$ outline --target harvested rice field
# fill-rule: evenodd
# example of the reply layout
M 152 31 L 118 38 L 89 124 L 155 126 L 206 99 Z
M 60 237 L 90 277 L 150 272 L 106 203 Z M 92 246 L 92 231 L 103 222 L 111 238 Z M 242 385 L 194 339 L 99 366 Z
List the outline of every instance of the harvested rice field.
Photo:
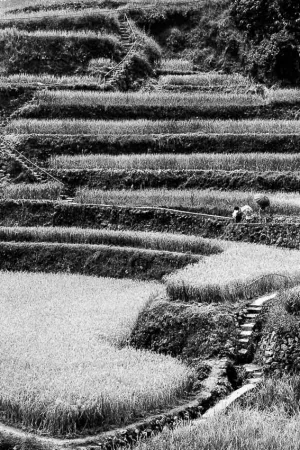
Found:
M 112 424 L 124 424 L 154 409 L 173 404 L 189 387 L 194 374 L 185 365 L 170 357 L 133 349 L 124 345 L 139 313 L 153 296 L 164 291 L 161 286 L 153 283 L 67 275 L 16 273 L 1 272 L 0 329 L 0 369 L 1 375 L 0 402 L 3 418 L 6 422 L 29 428 L 41 433 L 50 433 L 56 435 L 70 435 L 102 429 Z

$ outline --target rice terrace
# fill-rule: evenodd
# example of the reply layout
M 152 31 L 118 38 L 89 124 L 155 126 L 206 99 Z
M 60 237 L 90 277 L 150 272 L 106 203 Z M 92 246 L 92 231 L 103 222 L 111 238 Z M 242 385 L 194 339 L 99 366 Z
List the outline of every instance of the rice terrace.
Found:
M 296 0 L 0 0 L 0 450 L 118 450 L 299 450 L 300 437 L 300 3 Z

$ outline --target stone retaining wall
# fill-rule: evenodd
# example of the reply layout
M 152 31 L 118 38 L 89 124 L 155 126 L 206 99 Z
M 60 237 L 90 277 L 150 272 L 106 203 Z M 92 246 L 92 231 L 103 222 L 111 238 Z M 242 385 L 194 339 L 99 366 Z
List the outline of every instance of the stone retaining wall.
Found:
M 263 223 L 251 224 L 244 223 L 238 224 L 232 223 L 227 226 L 224 235 L 221 237 L 228 240 L 263 244 L 270 245 L 275 245 L 281 247 L 285 247 L 293 249 L 300 249 L 300 223 L 275 223 L 261 224 Z
M 276 375 L 282 375 L 283 373 L 296 371 L 299 372 L 300 368 L 300 330 L 292 327 L 290 330 L 283 332 L 277 330 L 264 337 L 260 344 L 259 355 L 259 359 L 262 363 L 265 373 L 272 373 Z
M 300 223 L 293 223 L 289 222 L 279 223 L 273 222 L 265 224 L 259 223 L 232 223 L 231 218 L 225 217 L 204 215 L 166 209 L 144 208 L 117 206 L 91 205 L 56 203 L 51 201 L 1 200 L 0 205 L 0 226 L 12 226 L 16 225 L 23 226 L 75 226 L 85 228 L 127 229 L 141 231 L 171 232 L 197 235 L 209 238 L 219 238 L 234 241 L 239 241 L 279 246 L 294 249 L 300 249 Z

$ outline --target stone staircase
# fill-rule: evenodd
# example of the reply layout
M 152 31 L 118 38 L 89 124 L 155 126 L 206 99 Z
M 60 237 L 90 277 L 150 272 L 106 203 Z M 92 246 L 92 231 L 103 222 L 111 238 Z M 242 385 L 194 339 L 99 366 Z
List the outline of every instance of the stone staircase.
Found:
M 62 192 L 58 198 L 69 203 L 74 203 L 74 198 L 70 194 L 68 187 L 64 185 L 61 181 L 54 177 L 45 170 L 26 157 L 21 153 L 16 150 L 13 144 L 1 136 L 0 139 L 0 159 L 2 160 L 2 164 L 0 170 L 0 184 L 6 181 L 9 181 L 9 176 L 4 169 L 8 164 L 11 161 L 17 162 L 28 175 L 33 182 L 40 183 L 45 183 L 51 181 L 59 183 L 63 186 Z
M 135 52 L 138 41 L 133 29 L 130 23 L 126 14 L 119 19 L 120 25 L 120 34 L 122 43 L 126 53 L 124 57 L 121 62 L 111 69 L 104 77 L 104 82 L 102 86 L 104 89 L 111 88 L 116 88 L 118 81 L 120 77 L 124 71 L 125 65 L 131 57 Z
M 251 363 L 253 356 L 254 349 L 253 336 L 257 320 L 262 310 L 264 304 L 269 301 L 276 297 L 277 293 L 275 293 L 258 298 L 247 306 L 247 312 L 245 316 L 245 321 L 241 326 L 240 324 L 238 343 L 238 351 L 237 353 L 238 361 L 242 363 L 245 370 L 250 383 L 256 383 L 261 381 L 263 373 L 262 368 L 256 365 Z

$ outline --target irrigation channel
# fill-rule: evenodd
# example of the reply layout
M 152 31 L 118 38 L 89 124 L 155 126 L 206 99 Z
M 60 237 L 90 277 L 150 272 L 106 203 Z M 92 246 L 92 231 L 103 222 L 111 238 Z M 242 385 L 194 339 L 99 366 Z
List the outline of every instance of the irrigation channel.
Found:
M 200 425 L 214 416 L 223 412 L 238 399 L 255 388 L 263 379 L 262 368 L 251 363 L 253 357 L 251 349 L 251 338 L 258 318 L 264 305 L 277 296 L 277 292 L 260 297 L 248 304 L 245 322 L 238 328 L 239 340 L 238 361 L 239 367 L 244 369 L 246 373 L 246 384 L 234 391 L 211 407 L 211 402 L 207 404 L 205 413 L 197 400 L 171 410 L 162 415 L 149 417 L 143 421 L 129 425 L 128 428 L 122 428 L 83 438 L 71 439 L 64 439 L 50 438 L 28 433 L 13 427 L 0 424 L 0 435 L 13 442 L 19 441 L 34 442 L 46 449 L 52 448 L 56 450 L 95 450 L 99 449 L 106 450 L 112 450 L 132 445 L 139 439 L 145 439 L 156 434 L 166 427 L 173 428 L 177 425 L 184 424 L 194 428 Z M 209 377 L 203 384 L 205 389 L 212 388 L 212 380 L 217 378 L 226 369 L 227 358 L 216 360 Z M 198 418 L 192 419 L 197 414 Z

